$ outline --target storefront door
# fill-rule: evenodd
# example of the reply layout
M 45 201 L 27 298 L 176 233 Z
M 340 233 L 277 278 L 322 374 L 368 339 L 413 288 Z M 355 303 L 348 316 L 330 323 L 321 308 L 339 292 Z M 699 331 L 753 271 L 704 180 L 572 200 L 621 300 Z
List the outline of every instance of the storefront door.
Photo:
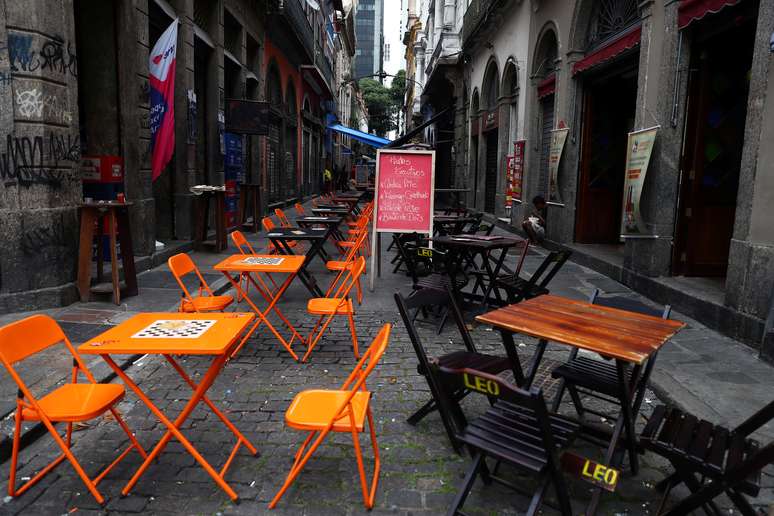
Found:
M 628 133 L 634 129 L 637 87 L 637 60 L 615 65 L 615 70 L 589 77 L 584 84 L 584 111 L 582 133 L 582 151 L 578 192 L 578 213 L 576 221 L 576 241 L 580 243 L 601 244 L 619 243 L 620 239 L 620 224 Z
M 756 26 L 754 17 L 745 19 L 744 24 L 738 25 L 739 16 L 727 22 L 733 26 L 710 37 L 701 39 L 701 32 L 709 32 L 709 26 L 697 28 L 697 40 L 692 49 L 691 72 L 689 79 L 688 108 L 684 154 L 682 162 L 682 183 L 674 259 L 674 273 L 695 276 L 725 276 L 728 264 L 729 247 L 733 230 L 747 110 L 750 71 Z
M 488 213 L 495 213 L 498 166 L 498 130 L 494 129 L 486 133 L 486 157 L 485 188 L 484 211 Z

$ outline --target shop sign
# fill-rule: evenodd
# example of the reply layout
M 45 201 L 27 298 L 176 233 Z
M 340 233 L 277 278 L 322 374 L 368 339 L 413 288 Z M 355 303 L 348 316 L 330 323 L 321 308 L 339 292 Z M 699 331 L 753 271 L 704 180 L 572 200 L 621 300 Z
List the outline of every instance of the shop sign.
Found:
M 515 158 L 512 154 L 505 157 L 505 182 L 506 186 L 505 197 L 505 209 L 507 214 L 511 214 L 510 213 L 512 206 L 512 187 L 514 164 Z
M 526 140 L 518 140 L 514 142 L 514 154 L 513 152 L 514 162 L 513 171 L 510 184 L 510 190 L 512 199 L 518 201 L 522 201 L 522 190 Z
M 561 200 L 559 196 L 558 179 L 558 174 L 561 158 L 569 129 L 567 128 L 562 128 L 551 131 L 551 141 L 549 155 L 548 174 L 549 172 L 549 183 L 548 202 L 561 204 Z
M 642 190 L 646 175 L 653 147 L 659 126 L 628 133 L 628 149 L 623 199 L 623 205 L 621 225 L 621 237 L 643 235 L 647 233 L 640 210 Z

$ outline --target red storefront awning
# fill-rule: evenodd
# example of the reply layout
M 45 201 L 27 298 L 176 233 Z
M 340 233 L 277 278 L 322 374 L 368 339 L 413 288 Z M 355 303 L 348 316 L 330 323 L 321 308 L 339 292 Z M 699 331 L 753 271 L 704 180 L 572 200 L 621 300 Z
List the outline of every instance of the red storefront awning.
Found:
M 553 73 L 538 84 L 537 88 L 538 90 L 538 99 L 542 99 L 546 97 L 555 93 L 556 85 L 556 77 Z
M 596 66 L 613 58 L 622 53 L 639 45 L 641 37 L 641 27 L 638 27 L 612 41 L 603 47 L 596 50 L 573 65 L 573 75 L 584 71 L 592 67 Z
M 681 0 L 678 10 L 678 28 L 683 29 L 693 22 L 702 18 L 706 15 L 716 13 L 726 7 L 738 4 L 742 0 Z

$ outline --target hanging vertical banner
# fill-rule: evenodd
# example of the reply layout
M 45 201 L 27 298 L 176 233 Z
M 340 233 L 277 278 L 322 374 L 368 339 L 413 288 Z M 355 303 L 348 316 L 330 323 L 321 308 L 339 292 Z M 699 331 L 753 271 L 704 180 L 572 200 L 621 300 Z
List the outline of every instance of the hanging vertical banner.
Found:
M 512 180 L 511 187 L 511 195 L 513 200 L 518 201 L 522 201 L 522 186 L 523 180 L 524 160 L 526 144 L 526 140 L 518 140 L 514 142 L 514 151 L 513 155 L 514 159 Z
M 505 156 L 505 180 L 506 178 L 505 186 L 506 184 L 505 193 L 505 206 L 506 216 L 509 216 L 512 208 L 512 189 L 514 162 L 514 156 L 510 155 Z
M 642 190 L 655 140 L 659 126 L 628 133 L 628 150 L 625 176 L 621 230 L 621 237 L 643 235 L 647 233 L 641 214 L 640 205 Z
M 569 128 L 562 128 L 551 131 L 551 142 L 550 147 L 548 168 L 549 176 L 549 181 L 548 202 L 562 204 L 559 197 L 558 178 L 558 173 L 560 162 Z
M 152 180 L 156 180 L 173 155 L 175 143 L 174 120 L 174 93 L 176 61 L 176 47 L 178 27 L 177 19 L 163 33 L 151 51 L 149 61 L 150 111 L 149 119 L 151 141 L 150 146 Z

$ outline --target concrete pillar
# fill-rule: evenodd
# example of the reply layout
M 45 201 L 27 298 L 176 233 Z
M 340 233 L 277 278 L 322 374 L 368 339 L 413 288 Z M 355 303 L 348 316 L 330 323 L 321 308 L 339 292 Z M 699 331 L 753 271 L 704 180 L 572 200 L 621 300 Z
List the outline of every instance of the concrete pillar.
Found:
M 443 20 L 443 31 L 454 31 L 456 18 L 456 0 L 443 0 L 444 2 L 443 11 L 444 9 Z M 439 2 L 442 0 L 436 0 Z
M 728 305 L 741 312 L 760 319 L 765 319 L 774 288 L 774 148 L 771 144 L 774 139 L 774 54 L 769 47 L 769 42 L 774 29 L 774 4 L 770 2 L 760 2 L 757 30 L 751 73 L 746 124 L 746 134 L 737 201 L 734 234 L 731 242 L 725 300 Z M 757 327 L 746 331 L 755 341 L 760 339 Z M 774 358 L 774 349 L 763 349 L 762 354 Z
M 54 3 L 41 0 L 0 2 L 0 43 L 9 48 L 0 54 L 0 241 L 4 244 L 0 257 L 0 311 L 20 311 L 74 301 L 78 235 L 77 205 L 82 201 L 82 191 L 79 173 L 80 145 L 78 114 L 77 52 L 74 30 L 73 4 L 71 0 L 63 0 Z
M 625 246 L 624 267 L 647 276 L 665 276 L 670 274 L 675 220 L 675 204 L 679 182 L 679 167 L 683 133 L 683 123 L 673 125 L 672 120 L 675 87 L 684 92 L 685 83 L 676 84 L 678 60 L 681 73 L 688 70 L 688 52 L 678 55 L 680 33 L 676 30 L 678 2 L 669 2 L 665 7 L 664 0 L 649 0 L 641 3 L 642 23 L 639 64 L 639 79 L 635 125 L 636 130 L 660 125 L 643 189 L 641 208 L 648 232 L 660 237 L 656 239 L 628 239 Z M 687 73 L 682 73 L 683 78 L 687 77 Z

